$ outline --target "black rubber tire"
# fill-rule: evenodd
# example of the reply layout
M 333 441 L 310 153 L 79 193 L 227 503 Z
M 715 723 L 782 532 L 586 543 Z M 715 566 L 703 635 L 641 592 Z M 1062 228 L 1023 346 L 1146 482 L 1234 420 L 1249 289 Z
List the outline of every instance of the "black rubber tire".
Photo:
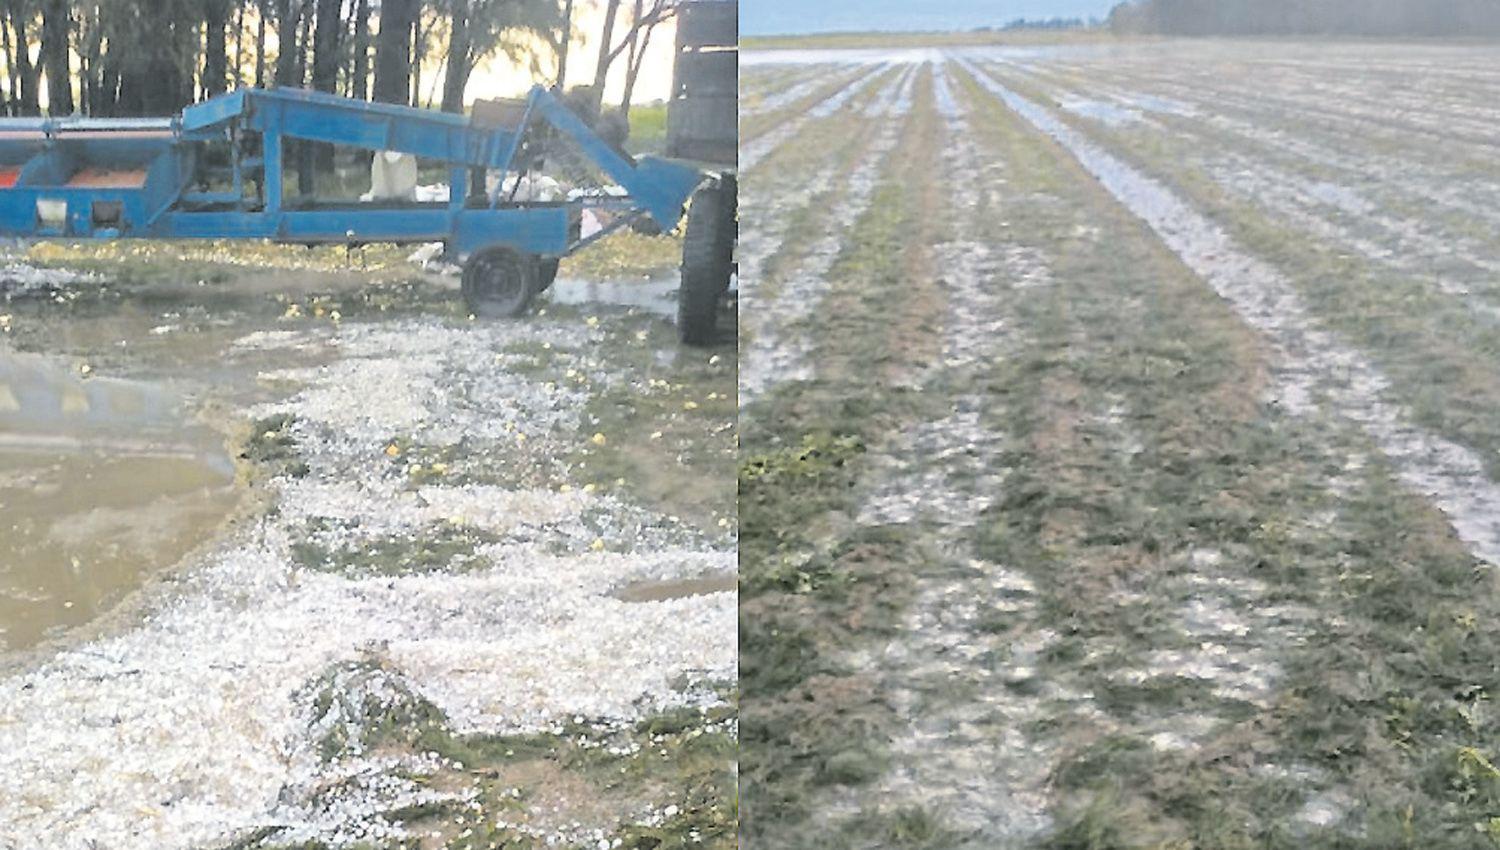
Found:
M 538 264 L 535 258 L 505 246 L 492 246 L 473 253 L 464 266 L 461 281 L 462 293 L 472 315 L 483 318 L 513 318 L 523 314 L 539 290 Z
M 560 263 L 559 258 L 539 258 L 537 262 L 538 292 L 546 291 L 556 279 L 559 271 Z
M 687 214 L 678 305 L 678 336 L 684 344 L 698 346 L 710 345 L 717 341 L 716 328 L 719 304 L 728 289 L 733 267 L 733 255 L 737 232 L 737 187 L 733 178 L 723 178 L 695 193 Z
M 631 231 L 644 236 L 653 237 L 662 235 L 663 229 L 661 225 L 654 219 L 647 216 L 643 216 L 634 220 L 630 226 Z

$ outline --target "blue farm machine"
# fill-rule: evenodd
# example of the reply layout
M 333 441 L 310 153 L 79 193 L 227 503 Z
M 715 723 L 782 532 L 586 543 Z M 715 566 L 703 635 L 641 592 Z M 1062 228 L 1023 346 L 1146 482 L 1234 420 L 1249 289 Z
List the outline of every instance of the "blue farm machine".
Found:
M 712 177 L 693 164 L 650 157 L 632 158 L 602 139 L 549 90 L 537 86 L 524 100 L 502 102 L 468 116 L 349 99 L 299 89 L 239 90 L 186 108 L 179 116 L 161 119 L 47 118 L 0 120 L 0 235 L 29 238 L 261 239 L 290 244 L 442 243 L 463 262 L 462 292 L 473 314 L 488 317 L 519 316 L 556 273 L 558 259 L 645 217 L 667 231 L 677 227 L 689 200 Z M 375 152 L 375 156 L 408 156 L 442 170 L 448 187 L 444 197 L 421 199 L 419 195 L 323 200 L 301 190 L 287 197 L 287 163 L 309 162 L 308 150 L 329 145 Z M 588 170 L 600 188 L 541 200 L 521 190 L 562 145 Z

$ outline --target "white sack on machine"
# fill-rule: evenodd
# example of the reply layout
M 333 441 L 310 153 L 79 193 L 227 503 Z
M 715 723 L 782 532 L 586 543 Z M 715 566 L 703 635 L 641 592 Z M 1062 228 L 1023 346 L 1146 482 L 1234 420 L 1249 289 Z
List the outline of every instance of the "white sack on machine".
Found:
M 486 190 L 492 197 L 498 190 L 503 198 L 519 203 L 534 202 L 554 202 L 563 196 L 561 184 L 555 179 L 549 176 L 532 174 L 507 176 L 502 187 L 498 173 L 493 172 L 487 177 Z
M 361 201 L 415 201 L 418 175 L 415 155 L 389 151 L 379 151 L 372 157 L 371 174 L 371 191 L 361 196 Z

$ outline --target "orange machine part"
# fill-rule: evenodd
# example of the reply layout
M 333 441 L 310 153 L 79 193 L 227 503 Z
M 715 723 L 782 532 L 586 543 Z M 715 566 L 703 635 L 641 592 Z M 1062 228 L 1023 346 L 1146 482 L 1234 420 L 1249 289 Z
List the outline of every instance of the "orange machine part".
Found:
M 65 184 L 70 187 L 89 188 L 139 188 L 144 185 L 147 172 L 143 170 L 110 170 L 86 167 L 73 174 Z
M 14 187 L 20 172 L 20 168 L 0 168 L 0 189 L 6 189 Z

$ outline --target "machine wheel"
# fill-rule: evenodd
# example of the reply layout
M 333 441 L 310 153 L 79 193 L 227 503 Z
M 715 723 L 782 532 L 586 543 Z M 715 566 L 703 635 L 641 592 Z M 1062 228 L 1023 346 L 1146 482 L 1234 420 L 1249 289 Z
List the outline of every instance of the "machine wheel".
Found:
M 470 310 L 475 316 L 486 318 L 508 318 L 522 315 L 539 289 L 538 263 L 531 257 L 505 246 L 493 246 L 476 251 L 465 264 L 461 280 L 461 291 Z
M 537 262 L 538 292 L 546 291 L 555 280 L 558 274 L 560 263 L 559 258 L 539 258 Z
M 688 210 L 681 270 L 681 284 L 678 299 L 678 333 L 682 342 L 689 345 L 708 345 L 714 343 L 718 306 L 728 287 L 733 265 L 733 251 L 737 234 L 736 185 L 733 179 L 726 178 L 697 191 Z

